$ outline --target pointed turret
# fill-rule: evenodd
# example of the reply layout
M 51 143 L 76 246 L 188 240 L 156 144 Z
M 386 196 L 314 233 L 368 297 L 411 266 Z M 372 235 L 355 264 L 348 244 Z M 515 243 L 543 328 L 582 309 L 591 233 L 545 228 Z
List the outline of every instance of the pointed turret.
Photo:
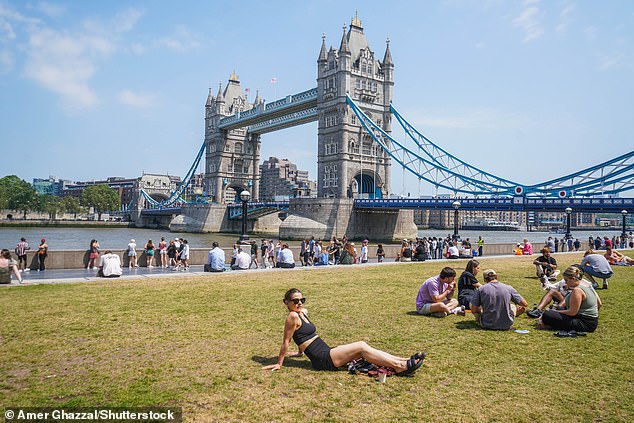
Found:
M 325 33 L 322 33 L 322 43 L 320 52 L 318 60 L 318 63 L 325 63 L 327 60 L 327 53 L 325 41 L 326 37 Z
M 214 99 L 212 94 L 211 87 L 209 89 L 208 97 L 206 103 L 206 108 L 210 108 L 213 104 Z
M 390 40 L 391 39 L 387 38 L 386 43 L 386 49 L 385 54 L 383 60 L 383 65 L 386 66 L 392 66 L 393 68 L 393 63 L 391 54 L 389 46 L 390 44 Z
M 339 50 L 339 54 L 346 53 L 350 53 L 350 48 L 349 50 L 347 35 L 346 30 L 346 26 L 344 23 L 343 30 L 343 34 L 341 44 Z
M 355 10 L 355 16 L 351 22 L 351 26 L 354 26 L 360 29 L 363 29 L 361 20 L 359 19 L 358 14 L 358 10 Z
M 254 105 L 257 106 L 263 103 L 263 99 L 261 98 L 259 94 L 259 90 L 256 90 L 256 96 L 254 101 Z
M 219 84 L 219 88 L 218 92 L 216 96 L 216 102 L 224 102 L 224 98 L 222 90 L 222 83 L 220 80 Z

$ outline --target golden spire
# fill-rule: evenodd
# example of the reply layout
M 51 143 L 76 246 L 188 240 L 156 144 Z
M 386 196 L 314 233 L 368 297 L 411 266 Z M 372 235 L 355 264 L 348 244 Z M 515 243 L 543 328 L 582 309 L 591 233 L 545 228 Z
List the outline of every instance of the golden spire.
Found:
M 235 68 L 229 79 L 229 81 L 240 82 L 235 70 Z
M 355 16 L 352 20 L 351 25 L 360 28 L 362 28 L 362 23 L 359 18 L 358 15 L 358 10 L 355 10 Z

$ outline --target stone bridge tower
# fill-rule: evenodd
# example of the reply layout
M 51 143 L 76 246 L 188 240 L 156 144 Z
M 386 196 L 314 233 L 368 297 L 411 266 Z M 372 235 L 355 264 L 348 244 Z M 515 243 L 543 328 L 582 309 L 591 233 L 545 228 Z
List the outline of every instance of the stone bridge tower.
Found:
M 214 98 L 210 89 L 205 108 L 205 142 L 206 146 L 205 161 L 205 178 L 204 185 L 206 193 L 212 197 L 214 202 L 221 203 L 236 202 L 236 196 L 245 189 L 250 191 L 253 199 L 259 199 L 259 183 L 260 135 L 248 133 L 246 127 L 227 131 L 218 128 L 220 119 L 261 105 L 262 101 L 258 94 L 253 103 L 249 103 L 240 85 L 240 81 L 234 70 L 223 92 L 221 82 L 217 94 Z
M 389 155 L 368 135 L 346 102 L 346 94 L 350 95 L 365 113 L 388 133 L 391 133 L 391 117 L 389 106 L 392 99 L 394 80 L 394 68 L 388 42 L 382 61 L 377 59 L 368 44 L 360 19 L 355 15 L 348 30 L 344 25 L 342 41 L 338 50 L 331 47 L 327 52 L 324 35 L 318 61 L 318 162 L 318 196 L 329 198 L 382 198 L 390 195 L 391 161 Z

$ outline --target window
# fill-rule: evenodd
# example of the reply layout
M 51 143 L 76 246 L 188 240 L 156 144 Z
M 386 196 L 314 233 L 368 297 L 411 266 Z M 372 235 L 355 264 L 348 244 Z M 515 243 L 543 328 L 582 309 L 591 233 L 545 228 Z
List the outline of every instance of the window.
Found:
M 236 142 L 234 148 L 234 152 L 237 153 L 242 153 L 243 151 L 243 144 L 239 142 Z
M 363 154 L 366 155 L 370 155 L 371 151 L 371 143 L 367 142 L 363 142 L 362 149 Z
M 325 165 L 324 168 L 324 187 L 336 187 L 337 185 L 337 179 L 338 179 L 336 175 L 337 171 L 337 165 Z
M 356 115 L 353 113 L 351 116 L 351 122 L 354 126 L 356 123 Z
M 361 80 L 357 79 L 355 83 L 356 90 L 357 89 L 361 89 Z

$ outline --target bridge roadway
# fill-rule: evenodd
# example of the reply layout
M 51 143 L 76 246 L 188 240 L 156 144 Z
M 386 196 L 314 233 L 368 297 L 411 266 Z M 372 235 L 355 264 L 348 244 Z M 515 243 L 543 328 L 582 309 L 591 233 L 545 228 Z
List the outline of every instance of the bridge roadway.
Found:
M 219 128 L 227 131 L 242 128 L 246 128 L 248 132 L 262 134 L 313 121 L 318 120 L 317 107 L 317 87 L 297 94 L 287 96 L 285 98 L 266 104 L 262 104 L 250 109 L 221 119 L 218 126 Z
M 562 212 L 569 206 L 575 213 L 579 212 L 592 213 L 621 213 L 624 209 L 630 214 L 634 213 L 634 198 L 547 198 L 543 199 L 515 197 L 516 198 L 423 198 L 413 199 L 409 198 L 389 199 L 355 199 L 353 208 L 362 210 L 369 209 L 429 209 L 452 210 L 454 202 L 459 201 L 461 210 L 509 211 Z M 278 210 L 288 210 L 290 202 L 250 202 L 248 206 L 248 213 L 250 218 L 256 218 L 264 214 Z M 145 216 L 166 216 L 180 213 L 181 208 L 169 208 L 145 209 L 141 212 Z M 230 220 L 242 219 L 242 204 L 228 204 Z

